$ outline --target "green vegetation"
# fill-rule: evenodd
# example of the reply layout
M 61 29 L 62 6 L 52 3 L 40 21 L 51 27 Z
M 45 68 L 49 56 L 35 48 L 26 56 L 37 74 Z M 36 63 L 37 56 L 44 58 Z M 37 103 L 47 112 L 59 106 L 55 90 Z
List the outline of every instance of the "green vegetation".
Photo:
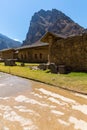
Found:
M 77 72 L 79 73 L 74 72 L 67 74 L 53 74 L 49 72 L 51 71 L 47 70 L 46 71 L 38 70 L 32 70 L 30 66 L 36 66 L 39 64 L 25 64 L 25 66 L 24 67 L 20 66 L 20 63 L 17 63 L 17 66 L 4 66 L 4 64 L 2 63 L 0 63 L 0 71 L 3 72 L 9 73 L 15 75 L 20 76 L 26 78 L 32 79 L 34 80 L 43 82 L 49 84 L 53 85 L 57 87 L 60 87 L 68 89 L 73 90 L 84 93 L 87 93 L 87 73 L 83 73 Z

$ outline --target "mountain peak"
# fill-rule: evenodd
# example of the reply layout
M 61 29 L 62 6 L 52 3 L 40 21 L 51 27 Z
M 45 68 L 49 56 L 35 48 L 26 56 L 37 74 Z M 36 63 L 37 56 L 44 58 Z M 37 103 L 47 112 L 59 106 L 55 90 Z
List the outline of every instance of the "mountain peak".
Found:
M 12 40 L 14 39 L 9 38 L 6 36 L 0 33 L 0 50 L 10 48 L 16 48 L 21 46 L 21 43 L 18 41 Z
M 30 24 L 29 30 L 26 36 L 26 38 L 23 44 L 24 45 L 26 45 L 34 43 L 40 39 L 47 31 L 53 32 L 59 34 L 61 34 L 67 36 L 76 35 L 80 34 L 84 32 L 84 28 L 80 26 L 80 25 L 76 23 L 69 17 L 60 11 L 56 9 L 48 10 L 46 11 L 42 9 L 41 10 L 35 13 L 32 17 Z

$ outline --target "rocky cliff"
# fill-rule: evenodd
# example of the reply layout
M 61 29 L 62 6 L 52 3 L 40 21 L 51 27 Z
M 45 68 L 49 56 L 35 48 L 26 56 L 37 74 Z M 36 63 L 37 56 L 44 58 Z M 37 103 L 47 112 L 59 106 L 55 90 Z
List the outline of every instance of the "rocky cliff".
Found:
M 26 36 L 26 38 L 24 42 L 23 41 L 23 45 L 33 44 L 34 43 L 40 39 L 47 31 L 50 31 L 55 33 L 60 34 L 67 36 L 76 35 L 80 34 L 84 32 L 84 28 L 80 26 L 80 25 L 76 23 L 70 18 L 60 11 L 56 10 L 57 9 L 53 9 L 50 11 L 51 10 L 46 11 L 41 9 L 41 10 L 33 15 L 31 20 L 29 30 Z
M 11 39 L 6 36 L 2 34 L 0 34 L 0 50 L 8 48 L 16 48 L 21 46 L 21 43 L 12 39 Z

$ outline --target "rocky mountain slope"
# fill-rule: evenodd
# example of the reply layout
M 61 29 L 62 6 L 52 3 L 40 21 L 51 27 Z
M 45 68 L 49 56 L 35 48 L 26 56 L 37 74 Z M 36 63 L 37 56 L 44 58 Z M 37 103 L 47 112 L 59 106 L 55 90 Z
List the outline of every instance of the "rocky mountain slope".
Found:
M 26 36 L 26 38 L 24 42 L 23 41 L 23 45 L 33 44 L 33 43 L 37 41 L 48 31 L 55 32 L 53 33 L 61 34 L 66 36 L 77 35 L 83 33 L 85 31 L 83 27 L 82 27 L 78 24 L 76 23 L 70 18 L 60 11 L 56 10 L 57 9 L 53 9 L 50 11 L 51 10 L 46 11 L 41 9 L 41 10 L 33 15 L 31 20 L 29 30 Z
M 21 43 L 17 41 L 11 39 L 4 35 L 0 34 L 0 50 L 8 48 L 14 48 L 22 46 L 21 45 Z

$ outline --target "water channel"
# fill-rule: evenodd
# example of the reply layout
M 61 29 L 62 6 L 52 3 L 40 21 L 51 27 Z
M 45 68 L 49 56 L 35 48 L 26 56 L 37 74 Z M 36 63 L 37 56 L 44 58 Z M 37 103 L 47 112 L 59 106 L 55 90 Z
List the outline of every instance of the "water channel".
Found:
M 87 96 L 76 93 L 72 93 L 55 87 L 32 81 L 18 77 L 14 76 L 8 74 L 0 73 L 0 130 L 87 130 Z

